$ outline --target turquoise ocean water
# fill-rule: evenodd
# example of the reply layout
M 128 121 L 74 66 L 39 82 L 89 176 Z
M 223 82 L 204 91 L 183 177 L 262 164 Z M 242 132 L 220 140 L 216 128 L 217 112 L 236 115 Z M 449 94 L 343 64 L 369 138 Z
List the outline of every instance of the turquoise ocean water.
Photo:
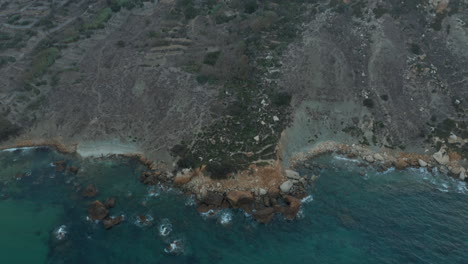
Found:
M 258 224 L 240 210 L 225 210 L 212 217 L 198 215 L 191 199 L 177 190 L 161 186 L 150 188 L 139 183 L 138 178 L 144 169 L 136 160 L 116 159 L 83 160 L 59 154 L 47 148 L 0 151 L 0 263 L 249 263 L 468 263 L 468 187 L 463 183 L 436 172 L 430 173 L 424 170 L 410 169 L 400 172 L 391 169 L 382 173 L 368 167 L 359 167 L 356 162 L 330 156 L 313 161 L 324 165 L 319 178 L 309 191 L 310 195 L 304 201 L 299 220 L 287 221 L 279 217 L 267 225 Z M 112 216 L 125 215 L 125 221 L 109 230 L 86 218 L 88 204 L 95 199 L 105 200 L 109 196 L 117 197 L 117 205 L 109 211 Z M 68 164 L 81 167 L 77 176 L 67 172 L 57 172 L 51 162 L 64 159 Z M 82 198 L 76 187 L 93 183 L 98 187 L 99 195 L 92 199 Z M 176 239 L 182 251 L 176 255 L 165 253 L 167 246 Z M 61 227 L 66 233 L 62 240 L 57 239 L 57 230 Z M 149 223 L 143 224 L 137 220 L 137 215 L 145 215 Z M 161 225 L 167 227 L 167 236 L 160 233 Z M 307 175 L 312 172 L 302 168 L 300 172 Z

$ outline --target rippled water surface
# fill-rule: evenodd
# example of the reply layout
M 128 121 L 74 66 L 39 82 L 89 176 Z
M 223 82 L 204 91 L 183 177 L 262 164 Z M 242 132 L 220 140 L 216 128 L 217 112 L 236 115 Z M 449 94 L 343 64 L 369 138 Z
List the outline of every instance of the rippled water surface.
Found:
M 369 168 L 358 167 L 357 163 L 325 156 L 318 161 L 326 166 L 302 207 L 300 220 L 287 222 L 279 217 L 267 225 L 257 224 L 239 210 L 225 210 L 212 217 L 202 216 L 197 213 L 191 200 L 176 190 L 162 187 L 149 188 L 139 183 L 138 178 L 144 168 L 135 161 L 125 159 L 101 160 L 81 160 L 46 149 L 28 149 L 0 152 L 0 263 L 285 263 L 465 263 L 468 258 L 468 189 L 465 184 L 439 174 L 415 169 L 398 172 L 391 170 L 381 173 Z M 109 230 L 104 230 L 102 224 L 86 220 L 87 205 L 95 199 L 105 200 L 109 196 L 117 197 L 117 206 L 109 211 L 112 216 L 125 215 L 125 221 Z M 68 165 L 80 166 L 80 171 L 76 176 L 68 172 L 57 172 L 51 162 L 64 159 Z M 82 198 L 76 187 L 94 183 L 100 192 L 94 199 Z M 65 234 L 62 240 L 57 239 L 57 230 L 61 227 Z M 179 254 L 168 254 L 172 242 Z M 137 215 L 145 215 L 148 223 L 137 221 Z M 300 173 L 311 174 L 306 169 Z

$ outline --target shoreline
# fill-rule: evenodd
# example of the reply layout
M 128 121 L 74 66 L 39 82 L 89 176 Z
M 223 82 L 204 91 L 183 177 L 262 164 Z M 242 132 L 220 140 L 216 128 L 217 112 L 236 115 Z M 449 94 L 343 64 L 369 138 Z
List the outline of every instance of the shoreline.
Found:
M 146 185 L 169 184 L 184 191 L 188 195 L 195 195 L 197 202 L 197 212 L 213 214 L 218 210 L 224 208 L 240 208 L 250 214 L 258 221 L 262 223 L 267 223 L 273 219 L 276 214 L 282 214 L 288 221 L 296 218 L 302 204 L 301 199 L 307 196 L 306 188 L 316 180 L 319 176 L 301 176 L 294 170 L 300 165 L 321 155 L 332 154 L 344 155 L 348 158 L 362 161 L 369 164 L 377 169 L 387 169 L 391 167 L 401 170 L 411 167 L 425 167 L 430 170 L 436 167 L 442 172 L 459 180 L 468 181 L 466 174 L 467 169 L 460 164 L 461 158 L 457 153 L 447 152 L 444 147 L 433 155 L 402 152 L 388 149 L 380 151 L 374 151 L 364 146 L 355 144 L 349 145 L 331 141 L 320 142 L 305 152 L 295 153 L 290 160 L 288 169 L 282 167 L 280 154 L 274 163 L 266 166 L 258 166 L 253 163 L 247 169 L 236 173 L 225 179 L 213 179 L 204 174 L 204 167 L 192 169 L 182 169 L 173 173 L 162 167 L 157 166 L 155 162 L 146 158 L 143 153 L 109 153 L 99 156 L 89 155 L 82 156 L 77 150 L 79 144 L 68 145 L 55 141 L 22 141 L 12 146 L 1 147 L 0 151 L 11 149 L 31 147 L 50 147 L 63 154 L 70 155 L 77 155 L 83 158 L 109 158 L 118 157 L 135 158 L 148 170 L 143 172 L 140 178 L 141 183 Z

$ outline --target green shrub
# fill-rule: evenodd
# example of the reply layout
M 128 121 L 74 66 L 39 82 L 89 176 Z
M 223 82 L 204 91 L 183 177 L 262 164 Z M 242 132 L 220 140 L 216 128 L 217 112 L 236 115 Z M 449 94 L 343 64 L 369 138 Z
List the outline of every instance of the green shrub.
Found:
M 20 128 L 12 123 L 4 117 L 0 115 L 0 141 L 6 140 L 7 139 L 12 136 L 16 135 L 20 130 Z
M 226 179 L 229 173 L 232 173 L 237 171 L 237 167 L 235 165 L 235 161 L 228 160 L 224 160 L 220 162 L 213 162 L 208 164 L 206 168 L 206 171 L 210 173 L 210 177 L 214 179 Z
M 32 63 L 32 69 L 31 69 L 33 78 L 34 77 L 38 77 L 43 75 L 47 69 L 49 67 L 53 64 L 58 57 L 60 53 L 59 49 L 54 47 L 52 47 L 41 51 L 33 58 Z
M 367 98 L 363 100 L 363 104 L 365 107 L 372 108 L 374 107 L 374 103 L 372 99 L 368 98 Z
M 93 20 L 85 24 L 84 27 L 85 30 L 93 30 L 101 28 L 105 25 L 102 25 L 109 20 L 112 15 L 112 9 L 110 8 L 103 8 L 99 13 Z
M 126 44 L 125 43 L 123 40 L 119 40 L 116 44 L 117 47 L 121 48 L 125 47 Z
M 287 106 L 290 104 L 292 97 L 289 93 L 285 92 L 277 92 L 272 98 L 272 100 L 273 104 L 279 107 L 280 106 Z
M 216 63 L 221 53 L 220 51 L 216 51 L 214 52 L 210 52 L 205 55 L 203 63 L 205 64 L 214 66 Z
M 244 12 L 250 14 L 254 13 L 258 8 L 258 5 L 256 0 L 246 0 L 244 3 Z

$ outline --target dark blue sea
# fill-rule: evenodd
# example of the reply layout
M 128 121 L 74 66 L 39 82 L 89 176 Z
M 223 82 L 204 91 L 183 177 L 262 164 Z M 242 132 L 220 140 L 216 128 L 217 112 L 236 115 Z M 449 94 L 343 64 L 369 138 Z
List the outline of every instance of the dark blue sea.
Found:
M 468 185 L 435 171 L 429 172 L 423 169 L 410 169 L 403 171 L 388 170 L 381 173 L 371 167 L 360 167 L 357 162 L 334 156 L 324 156 L 312 162 L 323 164 L 319 179 L 310 187 L 297 220 L 287 221 L 278 216 L 269 224 L 258 224 L 247 214 L 239 210 L 224 209 L 213 216 L 200 215 L 195 209 L 193 199 L 174 189 L 163 186 L 148 187 L 140 183 L 138 178 L 145 169 L 138 161 L 126 158 L 100 159 L 83 159 L 58 153 L 48 148 L 29 148 L 0 152 L 0 263 L 208 263 L 412 263 L 468 263 Z M 106 231 L 101 224 L 87 218 L 87 206 L 96 199 L 103 201 L 109 197 L 116 197 L 116 206 L 109 211 L 112 216 L 124 216 L 124 222 Z M 81 169 L 76 175 L 67 171 L 57 171 L 53 161 L 64 160 L 68 167 L 74 165 Z M 97 185 L 98 195 L 93 198 L 83 198 L 79 189 L 89 184 Z M 180 251 L 176 254 L 167 253 L 167 248 L 175 241 Z M 299 168 L 301 174 L 313 173 L 307 169 Z M 140 221 L 142 214 L 147 222 Z

